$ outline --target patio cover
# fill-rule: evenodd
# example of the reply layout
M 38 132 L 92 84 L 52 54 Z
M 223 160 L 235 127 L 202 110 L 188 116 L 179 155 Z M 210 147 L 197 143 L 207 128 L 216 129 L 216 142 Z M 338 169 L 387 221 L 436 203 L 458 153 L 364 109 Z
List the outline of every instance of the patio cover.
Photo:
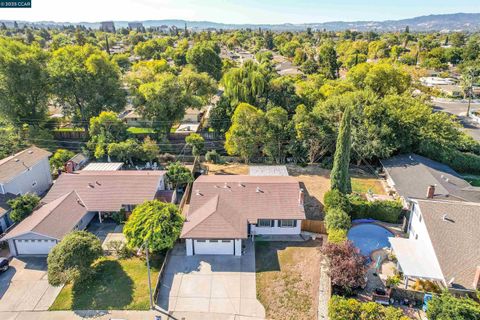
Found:
M 425 244 L 418 240 L 393 237 L 390 237 L 389 240 L 403 272 L 407 276 L 418 278 L 443 281 L 444 278 L 436 257 L 433 250 L 428 250 Z

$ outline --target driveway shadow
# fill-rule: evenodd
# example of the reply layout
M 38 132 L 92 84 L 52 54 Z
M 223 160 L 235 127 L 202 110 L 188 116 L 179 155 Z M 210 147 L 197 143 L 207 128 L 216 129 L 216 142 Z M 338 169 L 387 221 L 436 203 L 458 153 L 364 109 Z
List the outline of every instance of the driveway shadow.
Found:
M 15 267 L 10 267 L 9 269 L 1 274 L 0 275 L 0 300 L 1 300 L 8 289 L 11 283 L 13 278 L 15 275 L 17 271 Z
M 115 260 L 104 260 L 97 263 L 95 266 L 96 275 L 90 280 L 80 283 L 74 283 L 72 290 L 73 299 L 72 304 L 72 309 L 77 310 L 100 310 L 111 309 L 115 310 L 124 309 L 133 301 L 133 292 L 134 284 L 132 280 L 124 270 L 119 262 Z
M 47 270 L 47 261 L 46 257 L 26 257 L 18 256 L 14 258 L 20 261 L 21 261 L 25 264 L 24 269 L 34 270 L 45 271 Z

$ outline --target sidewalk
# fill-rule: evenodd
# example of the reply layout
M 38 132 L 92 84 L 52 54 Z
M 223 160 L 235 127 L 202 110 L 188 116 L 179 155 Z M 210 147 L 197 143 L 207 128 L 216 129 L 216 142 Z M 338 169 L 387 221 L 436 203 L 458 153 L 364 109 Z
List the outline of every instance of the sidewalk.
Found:
M 181 319 L 188 320 L 264 320 L 261 318 L 249 317 L 229 314 L 209 313 L 181 312 L 174 312 L 172 316 L 165 315 L 157 311 L 134 311 L 118 310 L 116 311 L 36 311 L 14 312 L 0 312 L 0 319 L 3 320 L 85 320 L 83 319 L 96 320 L 154 320 L 156 316 L 161 316 L 161 320 L 177 320 Z
M 162 315 L 162 319 L 166 319 L 168 318 L 157 311 L 132 311 L 120 310 L 118 311 L 32 311 L 10 312 L 0 312 L 0 319 L 5 320 L 81 320 L 85 319 L 106 320 L 114 319 L 137 320 L 154 320 L 156 315 Z

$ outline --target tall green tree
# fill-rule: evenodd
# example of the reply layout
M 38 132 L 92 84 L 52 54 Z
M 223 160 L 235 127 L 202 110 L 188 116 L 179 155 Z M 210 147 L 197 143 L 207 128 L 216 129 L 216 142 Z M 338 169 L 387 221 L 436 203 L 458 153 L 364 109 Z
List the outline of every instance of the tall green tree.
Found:
M 228 154 L 240 156 L 247 164 L 251 159 L 253 157 L 259 153 L 262 139 L 262 133 L 264 126 L 264 113 L 260 110 L 246 103 L 240 103 L 237 107 L 232 117 L 232 124 L 226 134 L 225 148 Z
M 47 108 L 50 91 L 49 76 L 46 68 L 49 56 L 47 52 L 35 45 L 28 46 L 17 41 L 4 38 L 0 38 L 0 115 L 17 127 L 21 127 L 22 124 L 39 125 L 43 123 L 46 119 Z
M 222 61 L 220 57 L 210 43 L 206 42 L 202 42 L 195 45 L 187 51 L 186 57 L 187 63 L 194 65 L 198 72 L 205 72 L 218 81 L 221 77 L 222 67 Z
M 263 153 L 272 159 L 276 163 L 284 163 L 285 161 L 288 146 L 291 138 L 289 120 L 287 111 L 280 107 L 275 107 L 268 110 L 265 114 L 265 124 L 263 138 Z
M 199 156 L 204 152 L 205 142 L 204 138 L 199 134 L 197 133 L 191 133 L 185 138 L 186 144 L 192 148 L 192 154 L 195 156 Z
M 332 43 L 326 43 L 319 47 L 318 52 L 319 65 L 322 73 L 329 79 L 334 79 L 338 78 L 338 71 L 339 67 L 337 59 L 337 54 L 334 47 Z
M 65 163 L 75 155 L 75 153 L 69 150 L 63 149 L 57 149 L 53 156 L 49 159 L 50 165 L 53 171 L 60 170 L 64 168 Z
M 135 207 L 123 230 L 128 242 L 128 245 L 133 248 L 137 248 L 147 243 L 149 250 L 156 252 L 172 248 L 180 233 L 183 225 L 183 216 L 180 214 L 176 205 L 155 200 L 151 200 Z
M 332 171 L 331 172 L 331 188 L 335 190 L 335 189 L 345 194 L 349 194 L 352 190 L 349 172 L 351 141 L 351 110 L 348 106 L 344 111 L 340 125 L 337 140 Z
M 107 152 L 107 148 L 109 144 L 119 142 L 125 140 L 127 136 L 127 126 L 118 118 L 116 113 L 112 112 L 103 112 L 96 117 L 92 117 L 90 120 L 89 133 L 90 131 L 90 139 L 86 146 L 93 152 L 95 158 L 102 158 Z
M 109 110 L 117 112 L 124 108 L 126 101 L 126 93 L 122 85 L 120 78 L 120 71 L 118 66 L 115 62 L 111 61 L 108 55 L 97 48 L 87 44 L 88 45 L 80 46 L 69 45 L 54 51 L 53 56 L 49 64 L 49 71 L 51 75 L 54 91 L 58 99 L 63 103 L 63 107 L 65 114 L 72 116 L 74 121 L 78 123 L 86 129 L 88 129 L 89 119 L 101 113 L 99 112 Z

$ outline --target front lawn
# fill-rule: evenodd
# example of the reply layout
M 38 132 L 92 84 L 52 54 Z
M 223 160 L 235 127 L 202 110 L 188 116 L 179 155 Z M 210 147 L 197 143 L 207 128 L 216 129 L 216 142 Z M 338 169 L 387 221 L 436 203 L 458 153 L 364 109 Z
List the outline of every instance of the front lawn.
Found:
M 317 315 L 321 255 L 320 248 L 321 242 L 312 240 L 305 242 L 269 242 L 257 241 L 255 245 L 257 298 L 265 308 L 267 319 L 288 319 L 305 320 L 316 319 Z
M 49 310 L 121 310 L 125 309 L 136 310 L 149 310 L 149 299 L 148 280 L 146 262 L 144 259 L 136 257 L 128 259 L 117 259 L 108 257 L 99 259 L 94 265 L 96 273 L 93 279 L 87 283 L 67 285 L 63 288 L 53 304 Z M 163 257 L 157 257 L 151 260 L 151 269 L 152 289 L 154 288 Z

